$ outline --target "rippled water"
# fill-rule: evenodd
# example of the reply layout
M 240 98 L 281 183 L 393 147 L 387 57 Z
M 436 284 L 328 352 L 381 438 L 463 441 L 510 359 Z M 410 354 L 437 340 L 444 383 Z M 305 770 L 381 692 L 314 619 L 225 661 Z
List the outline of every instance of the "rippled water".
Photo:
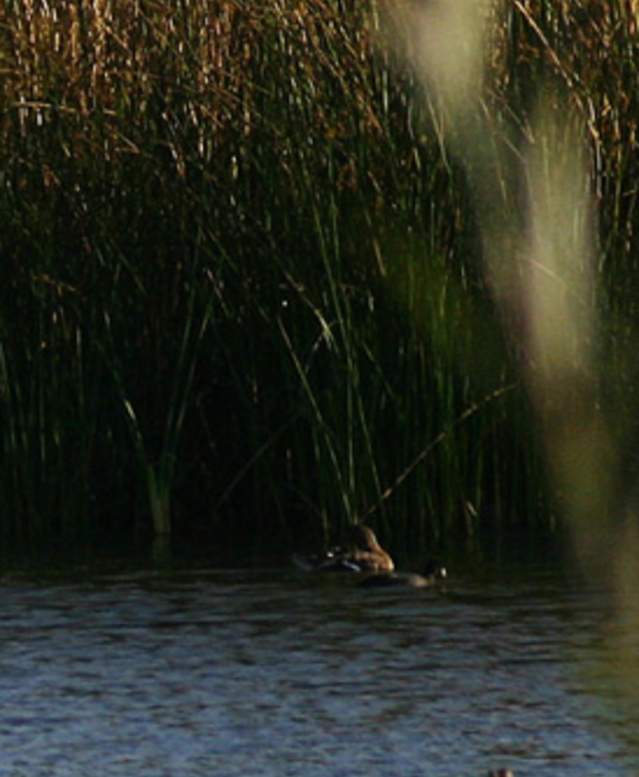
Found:
M 608 598 L 600 592 L 583 590 L 549 573 L 530 574 L 524 583 L 451 580 L 443 592 L 358 589 L 342 579 L 326 582 L 286 570 L 193 571 L 160 575 L 149 573 L 119 577 L 97 576 L 79 583 L 40 585 L 18 582 L 3 584 L 0 626 L 0 776 L 89 775 L 361 776 L 484 775 L 488 768 L 509 765 L 519 775 L 618 775 L 638 773 L 639 761 L 628 733 L 639 721 L 619 706 L 600 656 L 612 625 Z

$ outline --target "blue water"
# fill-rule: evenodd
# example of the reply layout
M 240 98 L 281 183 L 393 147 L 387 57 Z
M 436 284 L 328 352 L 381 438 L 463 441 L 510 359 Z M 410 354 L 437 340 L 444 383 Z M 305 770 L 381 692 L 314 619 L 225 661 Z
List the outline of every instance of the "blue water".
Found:
M 639 773 L 639 754 L 633 738 L 639 716 L 632 676 L 625 676 L 611 661 L 610 635 L 620 632 L 632 646 L 635 635 L 617 623 L 608 596 L 547 572 L 532 573 L 523 581 L 451 579 L 442 591 L 381 591 L 355 588 L 346 580 L 324 582 L 283 568 L 87 576 L 84 580 L 54 585 L 5 580 L 0 613 L 0 777 L 172 775 L 390 777 L 484 775 L 490 767 L 510 766 L 517 775 L 622 775 Z

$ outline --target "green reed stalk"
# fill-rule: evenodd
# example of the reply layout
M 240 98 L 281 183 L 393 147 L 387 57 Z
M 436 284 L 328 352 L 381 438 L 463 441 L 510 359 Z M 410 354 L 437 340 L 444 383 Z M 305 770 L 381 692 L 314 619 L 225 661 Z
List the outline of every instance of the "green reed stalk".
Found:
M 0 276 L 2 457 L 3 532 L 32 536 L 53 526 L 52 512 L 78 525 L 131 532 L 138 513 L 150 513 L 157 533 L 177 528 L 246 540 L 336 533 L 342 523 L 367 517 L 389 536 L 445 539 L 456 531 L 508 523 L 514 514 L 543 525 L 545 483 L 524 392 L 498 393 L 512 382 L 514 356 L 504 344 L 482 275 L 476 213 L 464 169 L 450 157 L 441 105 L 424 95 L 403 57 L 398 8 L 321 0 L 301 4 L 193 0 L 170 7 L 63 0 L 54 6 L 16 0 L 5 4 L 0 34 L 1 85 Z M 617 0 L 578 9 L 574 3 L 522 0 L 494 12 L 489 61 L 490 105 L 483 106 L 504 145 L 520 153 L 531 133 L 531 112 L 541 80 L 558 106 L 567 101 L 585 116 L 593 152 L 591 179 L 601 203 L 600 300 L 612 321 L 605 348 L 616 376 L 612 391 L 629 397 L 634 377 L 623 363 L 633 344 L 636 211 L 636 43 L 628 4 Z M 501 168 L 494 186 L 510 198 L 511 182 Z
M 135 408 L 132 388 L 126 385 L 123 367 L 120 362 L 120 350 L 115 343 L 109 317 L 104 318 L 107 347 L 105 355 L 125 416 L 132 446 L 135 452 L 140 474 L 145 485 L 153 528 L 156 535 L 170 535 L 172 528 L 171 504 L 182 433 L 187 412 L 193 399 L 192 391 L 196 367 L 200 358 L 200 352 L 212 315 L 212 298 L 201 305 L 200 291 L 192 286 L 181 319 L 181 331 L 175 332 L 161 344 L 165 351 L 163 357 L 171 363 L 169 386 L 166 403 L 159 411 L 159 416 L 146 420 L 146 425 L 159 425 L 161 429 L 159 437 L 154 443 L 149 440 L 145 431 L 145 424 L 140 415 L 142 408 Z M 196 262 L 194 272 L 198 266 Z

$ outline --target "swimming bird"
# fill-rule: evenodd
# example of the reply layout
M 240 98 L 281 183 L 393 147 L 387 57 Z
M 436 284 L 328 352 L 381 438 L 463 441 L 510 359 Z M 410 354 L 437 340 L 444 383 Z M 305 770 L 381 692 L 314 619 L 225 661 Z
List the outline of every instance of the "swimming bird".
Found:
M 432 560 L 426 564 L 422 574 L 410 573 L 400 573 L 396 572 L 371 574 L 364 579 L 359 585 L 367 587 L 382 587 L 401 586 L 417 588 L 422 588 L 429 587 L 443 580 L 447 577 L 447 571 L 445 567 Z
M 369 526 L 357 524 L 351 527 L 349 531 L 348 541 L 344 547 L 334 547 L 321 556 L 302 556 L 296 553 L 292 559 L 298 567 L 306 571 L 335 572 L 354 572 L 389 573 L 394 570 L 394 563 L 390 555 L 381 547 L 373 530 Z

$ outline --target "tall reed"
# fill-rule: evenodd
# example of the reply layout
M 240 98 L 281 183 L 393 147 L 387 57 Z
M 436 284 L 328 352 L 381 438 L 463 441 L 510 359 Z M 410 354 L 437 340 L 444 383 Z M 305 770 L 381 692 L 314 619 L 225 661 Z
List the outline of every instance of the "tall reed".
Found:
M 528 407 L 481 273 L 477 219 L 465 172 L 447 148 L 441 106 L 427 99 L 400 50 L 395 6 L 346 1 L 183 0 L 172 4 L 68 0 L 51 5 L 15 0 L 0 8 L 1 109 L 0 428 L 3 462 L 1 530 L 8 539 L 114 531 L 128 534 L 140 524 L 178 532 L 209 532 L 233 542 L 335 534 L 342 524 L 366 517 L 399 544 L 416 535 L 443 541 L 460 527 L 464 532 L 531 519 L 545 526 L 545 481 Z M 601 200 L 602 245 L 597 265 L 606 291 L 599 304 L 614 310 L 608 355 L 616 367 L 631 344 L 636 305 L 618 278 L 634 269 L 635 157 L 628 150 L 636 128 L 633 18 L 626 3 L 575 4 L 523 1 L 492 11 L 493 34 L 487 55 L 491 114 L 514 146 L 530 135 L 530 111 L 539 82 L 556 85 L 556 105 L 567 99 L 586 119 L 593 152 L 590 176 Z

